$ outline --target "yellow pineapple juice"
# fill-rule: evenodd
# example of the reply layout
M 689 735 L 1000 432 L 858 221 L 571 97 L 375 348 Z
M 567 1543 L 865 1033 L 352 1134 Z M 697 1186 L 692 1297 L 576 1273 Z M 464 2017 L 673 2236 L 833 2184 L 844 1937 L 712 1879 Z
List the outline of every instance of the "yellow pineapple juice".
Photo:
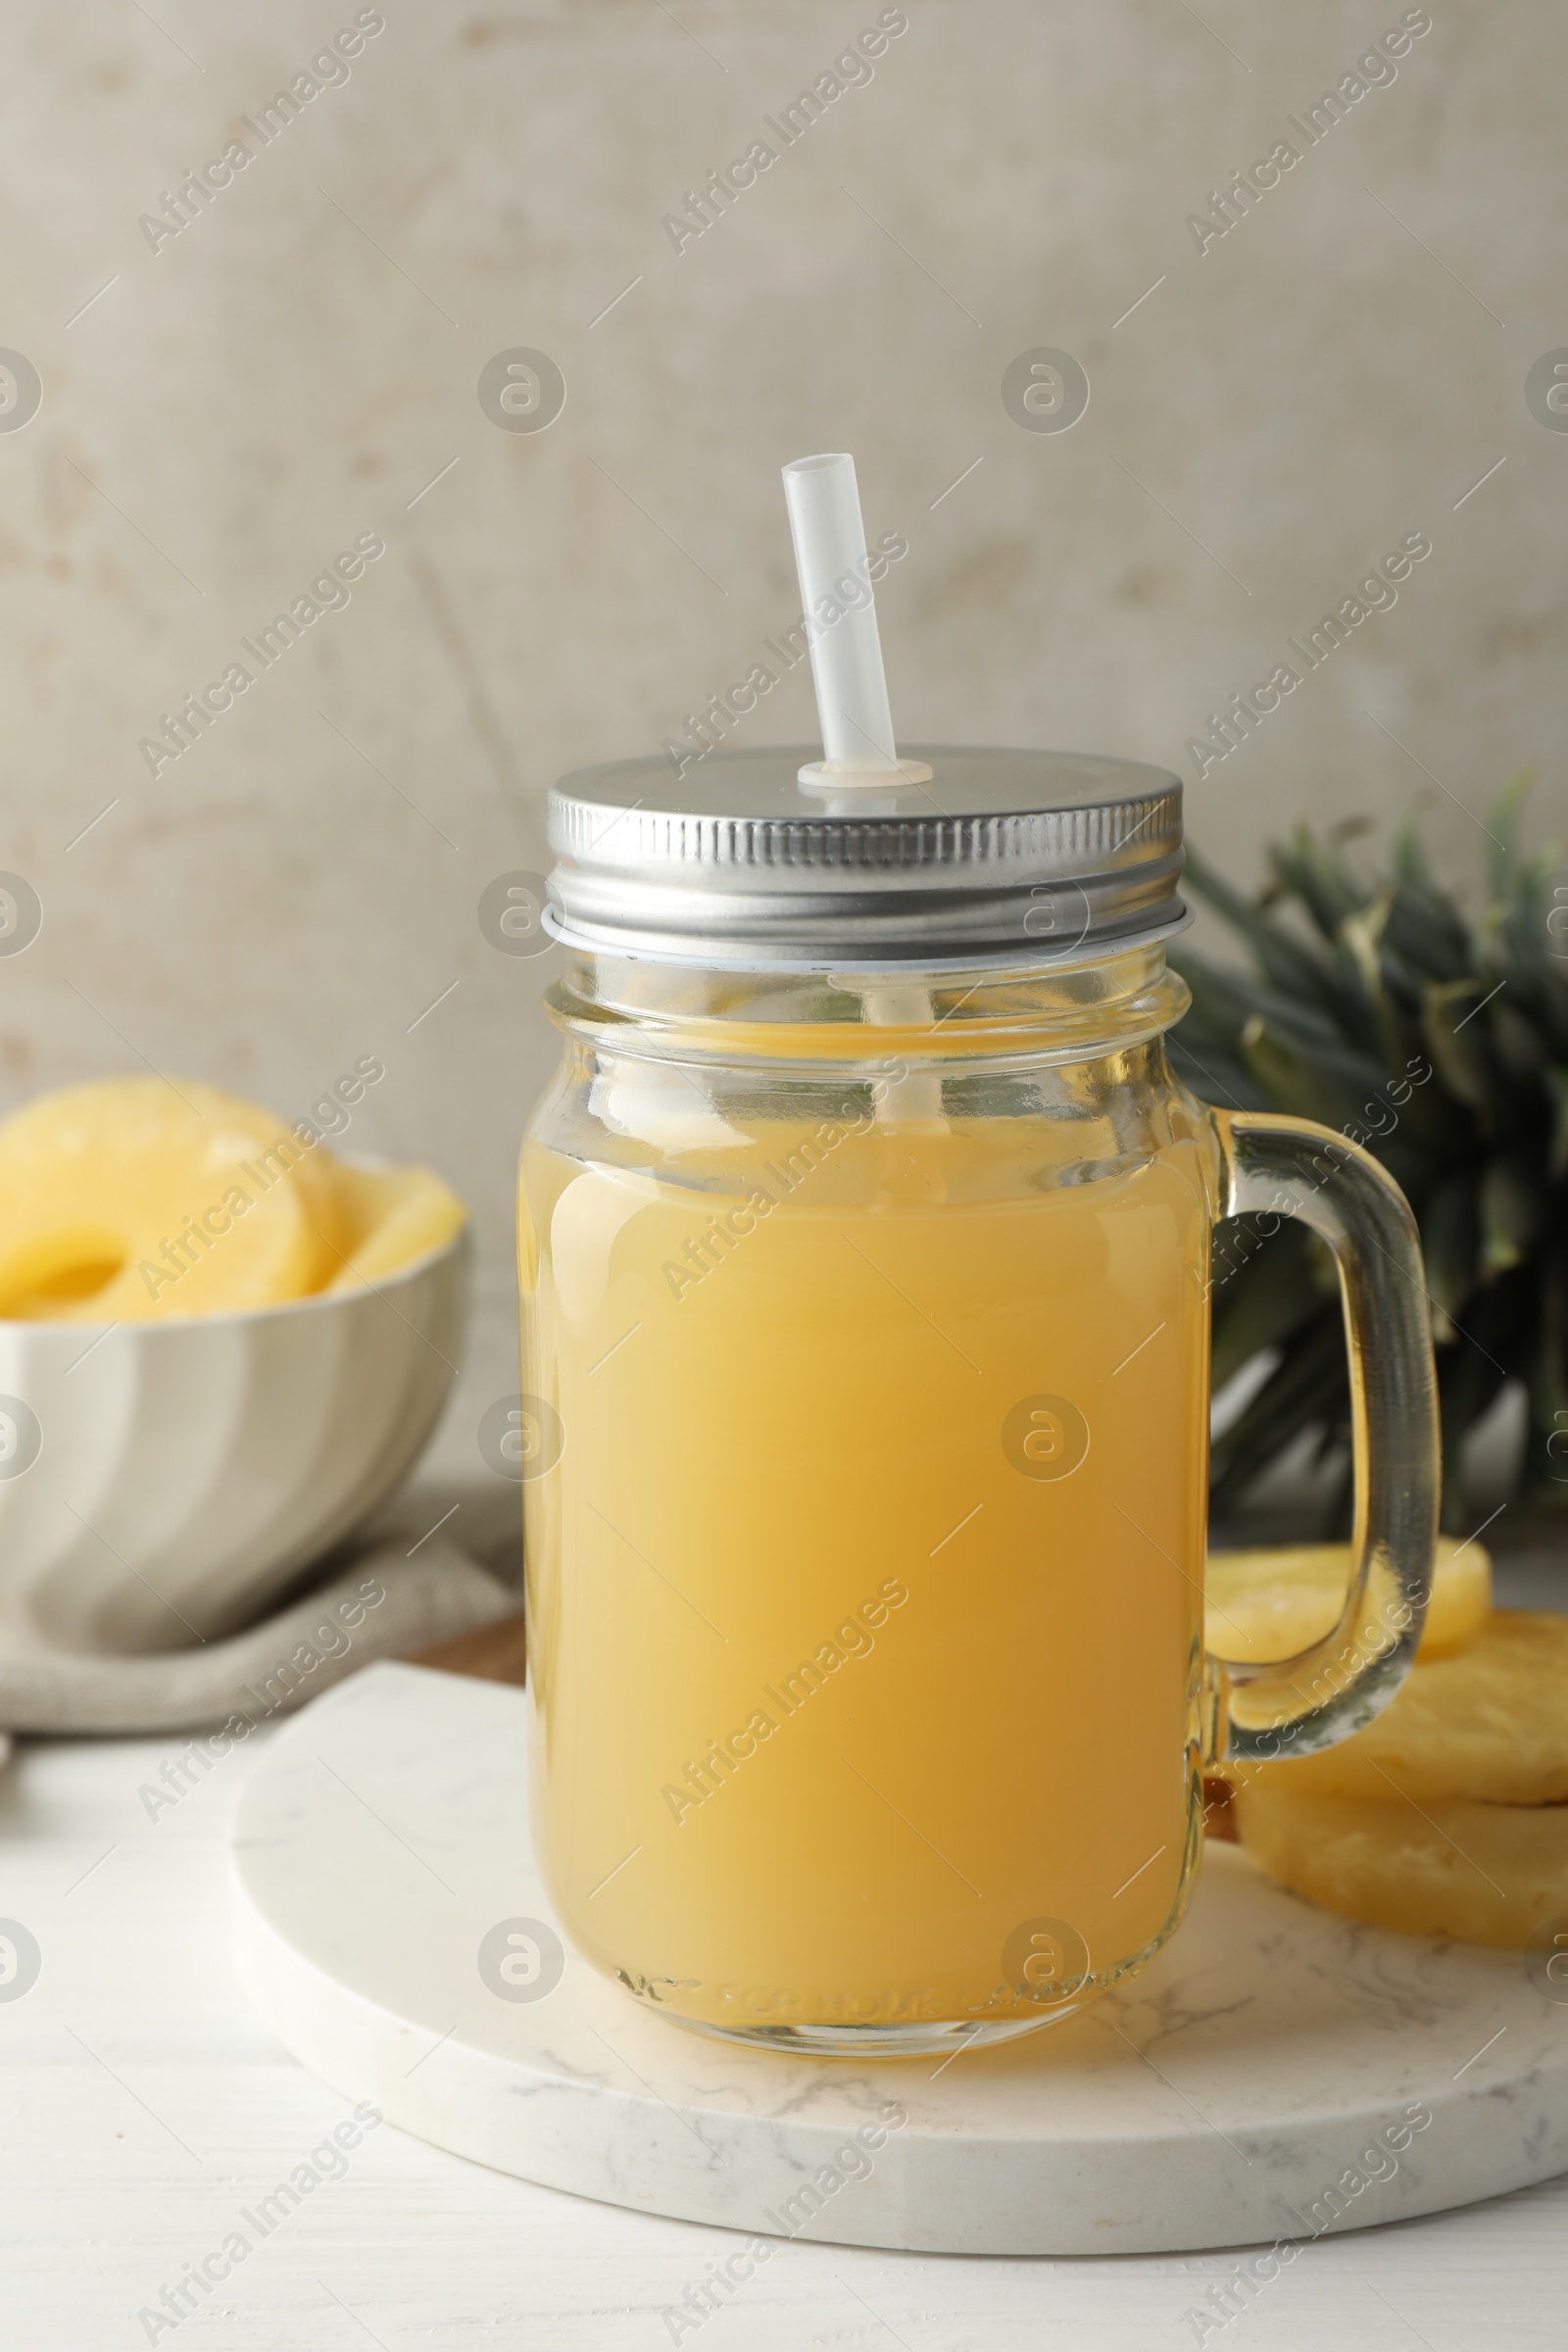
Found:
M 847 1095 L 826 1117 L 725 1119 L 646 1173 L 525 1145 L 521 1225 L 525 1386 L 559 1415 L 560 1458 L 526 1483 L 535 1838 L 564 1927 L 584 1955 L 673 2016 L 722 2029 L 1027 2019 L 1101 1989 L 1176 1925 L 1194 1853 L 1206 1469 L 1208 1201 L 1199 1143 L 1177 1123 L 1154 1143 L 1087 1166 L 1074 1120 L 979 1116 L 886 1124 Z

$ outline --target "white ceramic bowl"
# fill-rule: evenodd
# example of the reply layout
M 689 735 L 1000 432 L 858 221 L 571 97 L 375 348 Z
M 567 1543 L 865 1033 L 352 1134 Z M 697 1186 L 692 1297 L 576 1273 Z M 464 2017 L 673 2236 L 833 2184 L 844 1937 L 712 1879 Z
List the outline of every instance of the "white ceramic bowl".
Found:
M 296 1574 L 373 1513 L 413 1466 L 448 1398 L 460 1360 L 466 1302 L 467 1228 L 443 1248 L 368 1289 L 331 1293 L 263 1311 L 114 1325 L 0 1321 L 0 1640 L 11 1649 L 125 1654 L 180 1649 L 256 1620 Z

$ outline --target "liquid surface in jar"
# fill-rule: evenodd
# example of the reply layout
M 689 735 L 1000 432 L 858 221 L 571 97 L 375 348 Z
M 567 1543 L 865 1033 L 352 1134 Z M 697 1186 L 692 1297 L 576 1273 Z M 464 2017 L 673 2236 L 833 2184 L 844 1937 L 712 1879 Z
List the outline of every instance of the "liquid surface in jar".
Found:
M 523 1153 L 524 1383 L 558 1419 L 530 1420 L 526 1494 L 534 1835 L 562 1924 L 586 1957 L 666 2011 L 722 2028 L 1020 2018 L 1102 1988 L 1176 1924 L 1192 1866 L 1206 1471 L 1208 1204 L 1197 1144 L 1185 1139 L 1105 1169 L 1052 1163 L 1051 1121 L 984 1117 L 890 1128 L 851 1118 L 755 1122 L 679 1155 L 679 1179 L 590 1164 L 530 1142 Z

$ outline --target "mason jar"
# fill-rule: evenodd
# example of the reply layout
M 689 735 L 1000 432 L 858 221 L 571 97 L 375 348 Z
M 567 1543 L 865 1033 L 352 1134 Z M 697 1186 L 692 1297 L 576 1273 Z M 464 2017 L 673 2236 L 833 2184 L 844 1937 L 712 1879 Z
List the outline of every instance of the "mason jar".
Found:
M 1325 1747 L 1378 1710 L 1408 1670 L 1428 1593 L 1437 1515 L 1435 1385 L 1416 1240 L 1404 1200 L 1366 1152 L 1308 1122 L 1206 1107 L 1172 1076 L 1163 1039 L 1189 1000 L 1164 952 L 1182 924 L 1180 780 L 1108 758 L 922 745 L 930 782 L 837 797 L 800 779 L 808 746 L 712 755 L 681 781 L 663 760 L 636 760 L 566 776 L 552 796 L 552 924 L 566 959 L 548 1001 L 564 1052 L 523 1143 L 519 1210 L 532 1824 L 550 1899 L 576 1952 L 662 2015 L 710 2034 L 811 2051 L 917 2051 L 1022 2034 L 1069 2014 L 1147 1964 L 1180 1923 L 1200 1858 L 1203 1763 Z M 1357 1482 L 1356 1563 L 1336 1632 L 1282 1665 L 1223 1666 L 1203 1646 L 1211 1227 L 1250 1210 L 1305 1218 L 1338 1259 L 1350 1353 Z

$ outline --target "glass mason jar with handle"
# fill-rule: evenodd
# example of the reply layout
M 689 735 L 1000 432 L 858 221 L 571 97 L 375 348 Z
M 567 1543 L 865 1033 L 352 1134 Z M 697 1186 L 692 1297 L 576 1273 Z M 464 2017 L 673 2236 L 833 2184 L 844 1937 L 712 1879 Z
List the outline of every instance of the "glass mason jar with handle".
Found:
M 1085 757 L 931 745 L 897 790 L 839 797 L 800 775 L 805 748 L 714 754 L 682 784 L 665 761 L 634 760 L 566 777 L 552 798 L 554 926 L 568 956 L 549 1002 L 566 1050 L 523 1146 L 520 1212 L 532 1798 L 536 1844 L 561 1923 L 579 1951 L 656 2010 L 702 2031 L 798 2049 L 908 2052 L 1021 2034 L 1069 2013 L 1146 1964 L 1179 1924 L 1200 1854 L 1203 1763 L 1305 1752 L 1340 1740 L 1383 1706 L 1406 1674 L 1426 1607 L 1437 1519 L 1436 1388 L 1415 1232 L 1400 1193 L 1346 1139 L 1298 1120 L 1207 1109 L 1172 1078 L 1162 1039 L 1188 999 L 1163 951 L 1180 924 L 1181 784 L 1160 769 Z M 1281 1665 L 1224 1667 L 1203 1646 L 1211 1227 L 1244 1210 L 1306 1219 L 1338 1260 L 1350 1356 L 1357 1484 L 1356 1566 L 1336 1632 Z

